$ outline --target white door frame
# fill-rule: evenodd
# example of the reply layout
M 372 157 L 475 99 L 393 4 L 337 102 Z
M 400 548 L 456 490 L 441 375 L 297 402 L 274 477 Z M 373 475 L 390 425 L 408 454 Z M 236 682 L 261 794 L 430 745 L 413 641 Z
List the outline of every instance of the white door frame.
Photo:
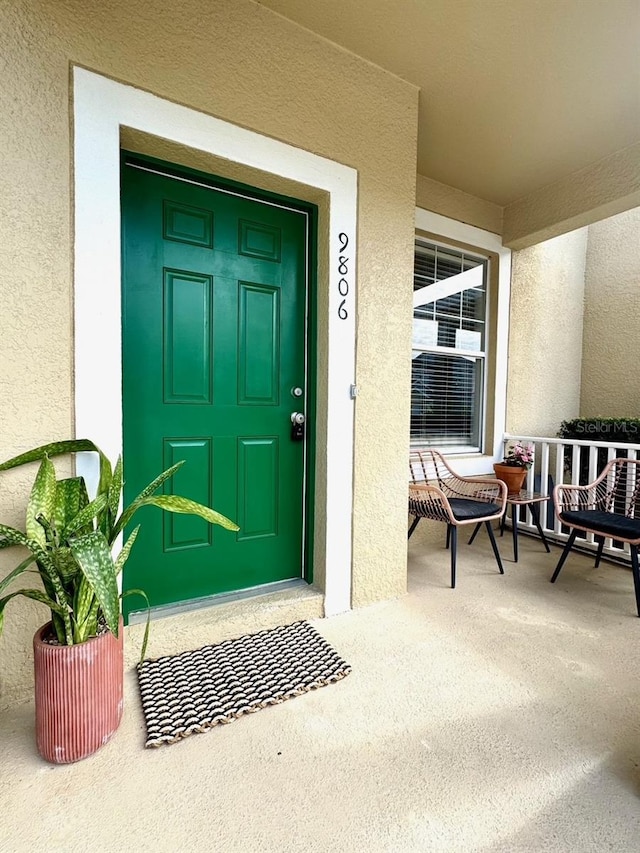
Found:
M 325 614 L 330 615 L 348 610 L 351 605 L 354 404 L 350 392 L 355 370 L 355 302 L 357 173 L 354 169 L 79 68 L 73 68 L 74 133 L 75 249 L 74 255 L 75 335 L 75 395 L 76 437 L 92 439 L 113 460 L 122 448 L 121 266 L 120 181 L 120 126 L 124 126 L 166 139 L 324 191 L 329 197 L 330 221 L 327 378 L 326 493 L 320 504 L 326 506 L 326 523 L 315 528 L 326 532 Z M 78 463 L 89 484 L 96 483 L 96 461 L 86 459 Z M 341 265 L 344 242 L 348 241 L 348 265 Z

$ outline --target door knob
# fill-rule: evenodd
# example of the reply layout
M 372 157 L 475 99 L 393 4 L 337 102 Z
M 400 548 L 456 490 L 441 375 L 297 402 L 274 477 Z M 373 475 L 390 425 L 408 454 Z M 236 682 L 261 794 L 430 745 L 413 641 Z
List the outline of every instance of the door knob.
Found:
M 291 412 L 291 441 L 302 441 L 304 438 L 304 431 L 305 415 L 300 412 Z

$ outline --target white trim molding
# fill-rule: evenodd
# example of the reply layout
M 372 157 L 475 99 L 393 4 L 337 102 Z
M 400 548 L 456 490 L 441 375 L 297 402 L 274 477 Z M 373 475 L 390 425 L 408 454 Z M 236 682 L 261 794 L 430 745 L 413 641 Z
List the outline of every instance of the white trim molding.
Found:
M 416 208 L 415 218 L 416 230 L 427 232 L 435 237 L 466 244 L 495 254 L 498 258 L 498 276 L 497 310 L 495 318 L 487 317 L 487 330 L 495 356 L 495 385 L 493 389 L 493 440 L 492 455 L 477 453 L 456 455 L 454 466 L 457 471 L 465 476 L 490 472 L 494 461 L 502 456 L 502 440 L 506 423 L 507 370 L 510 290 L 511 276 L 511 250 L 503 246 L 500 236 L 493 233 L 420 208 Z M 491 399 L 490 394 L 485 400 L 487 405 Z
M 330 615 L 351 609 L 354 405 L 349 392 L 354 379 L 356 327 L 355 304 L 357 173 L 354 169 L 85 70 L 73 68 L 75 228 L 75 389 L 76 435 L 93 439 L 112 459 L 122 451 L 122 427 L 120 160 L 120 127 L 125 126 L 321 190 L 328 194 L 330 214 L 328 351 L 328 394 L 326 452 L 326 494 L 320 504 L 326 506 L 326 524 L 317 527 L 326 531 L 325 614 Z M 341 259 L 344 234 L 349 241 L 349 278 L 345 279 Z M 96 481 L 96 468 L 85 459 L 78 464 L 89 483 Z M 342 304 L 347 291 L 348 303 Z

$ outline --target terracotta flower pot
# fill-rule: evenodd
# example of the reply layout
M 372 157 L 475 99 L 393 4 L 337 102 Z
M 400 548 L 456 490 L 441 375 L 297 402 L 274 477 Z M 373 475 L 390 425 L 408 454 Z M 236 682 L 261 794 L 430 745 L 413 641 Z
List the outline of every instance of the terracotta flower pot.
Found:
M 92 754 L 109 741 L 120 724 L 123 707 L 123 627 L 121 619 L 118 640 L 109 632 L 74 646 L 51 645 L 42 640 L 50 631 L 50 622 L 35 633 L 33 644 L 34 648 L 36 730 L 37 747 L 40 755 L 48 761 L 60 764 L 75 762 Z
M 516 494 L 523 488 L 528 469 L 496 463 L 493 466 L 496 478 L 506 483 L 509 495 Z

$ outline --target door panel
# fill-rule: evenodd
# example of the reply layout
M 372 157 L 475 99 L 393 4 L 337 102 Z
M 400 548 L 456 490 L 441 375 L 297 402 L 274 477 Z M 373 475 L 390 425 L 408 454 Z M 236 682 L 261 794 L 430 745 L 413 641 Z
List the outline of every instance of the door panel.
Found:
M 162 359 L 164 366 L 164 403 L 186 402 L 208 404 L 212 403 L 212 368 L 213 356 L 210 330 L 212 326 L 213 280 L 211 276 L 190 274 L 173 270 L 164 270 L 164 327 Z
M 278 536 L 279 452 L 279 444 L 278 437 L 248 438 L 239 437 L 238 442 L 238 523 L 241 528 L 237 538 L 243 540 L 260 537 Z
M 238 403 L 242 405 L 266 405 L 277 406 L 279 402 L 280 346 L 279 332 L 280 326 L 279 289 L 240 281 L 239 288 L 238 344 L 238 386 L 239 390 Z
M 306 388 L 305 364 L 306 264 L 307 215 L 127 165 L 123 166 L 123 382 L 125 501 L 131 501 L 160 471 L 183 459 L 185 463 L 165 489 L 208 504 L 239 523 L 239 534 L 208 525 L 200 519 L 144 507 L 135 518 L 143 525 L 125 570 L 125 587 L 145 589 L 153 605 L 182 601 L 285 579 L 303 576 L 305 442 L 292 442 L 290 413 L 301 406 L 291 394 L 292 387 Z
M 183 460 L 185 465 L 172 478 L 165 488 L 165 493 L 184 495 L 184 489 L 189 489 L 189 498 L 211 507 L 212 493 L 212 451 L 210 438 L 198 439 L 164 439 L 164 470 Z M 212 527 L 204 520 L 195 516 L 170 513 L 164 513 L 162 517 L 164 550 L 169 551 L 212 545 Z M 189 478 L 183 483 L 185 472 L 189 472 Z

